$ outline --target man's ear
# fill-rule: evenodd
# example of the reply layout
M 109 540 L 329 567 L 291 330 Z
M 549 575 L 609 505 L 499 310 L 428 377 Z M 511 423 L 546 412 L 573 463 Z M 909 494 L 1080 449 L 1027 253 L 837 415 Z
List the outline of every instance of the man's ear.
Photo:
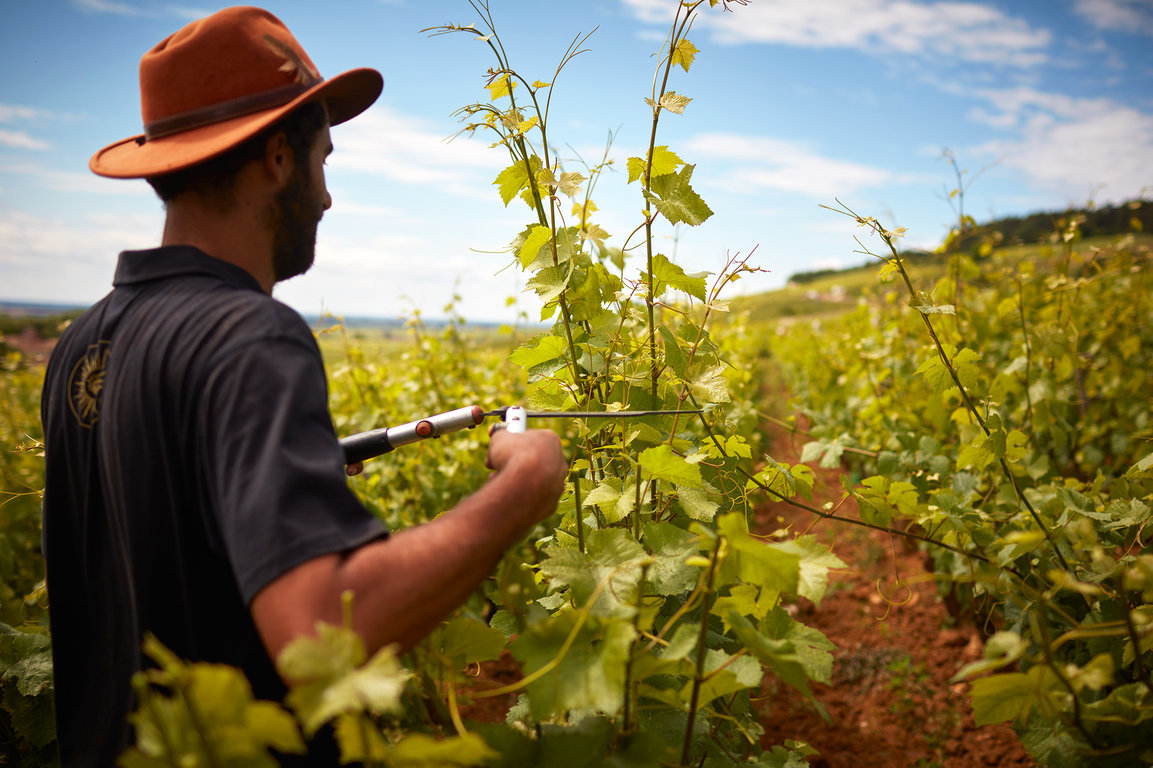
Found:
M 295 159 L 285 133 L 278 131 L 269 136 L 266 141 L 264 159 L 264 168 L 271 181 L 279 185 L 285 184 L 293 172 Z

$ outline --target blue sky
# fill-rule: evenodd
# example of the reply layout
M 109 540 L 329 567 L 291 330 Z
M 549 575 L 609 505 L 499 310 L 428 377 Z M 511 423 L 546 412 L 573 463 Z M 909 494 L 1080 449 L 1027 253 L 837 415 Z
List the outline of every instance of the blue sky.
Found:
M 907 227 L 907 246 L 938 245 L 956 215 L 946 193 L 957 183 L 943 150 L 951 150 L 964 174 L 966 211 L 979 219 L 1153 196 L 1153 0 L 926 1 L 922 0 L 754 0 L 730 13 L 705 9 L 688 35 L 699 51 L 690 72 L 676 71 L 670 88 L 693 99 L 681 116 L 663 113 L 658 140 L 696 167 L 692 184 L 716 214 L 700 227 L 658 230 L 658 247 L 689 271 L 717 271 L 730 253 L 748 254 L 766 273 L 738 284 L 744 292 L 775 289 L 794 272 L 861 263 L 851 222 L 819 207 L 838 199 L 890 226 Z M 335 205 L 321 224 L 316 267 L 280 285 L 274 295 L 304 313 L 392 316 L 417 310 L 437 318 L 456 292 L 458 311 L 471 321 L 509 321 L 521 310 L 535 320 L 540 306 L 504 249 L 531 218 L 517 201 L 505 209 L 492 181 L 509 160 L 483 138 L 445 140 L 459 129 L 453 110 L 485 98 L 483 71 L 493 64 L 486 46 L 466 35 L 430 37 L 419 30 L 448 22 L 468 24 L 477 18 L 465 0 L 305 0 L 267 3 L 304 45 L 324 76 L 365 65 L 383 71 L 386 91 L 370 111 L 332 131 L 336 150 L 329 163 L 328 184 Z M 136 73 L 141 54 L 180 26 L 221 6 L 126 0 L 0 0 L 0 284 L 0 299 L 87 304 L 108 292 L 118 251 L 153 246 L 159 239 L 164 212 L 145 182 L 99 179 L 86 169 L 93 151 L 141 131 Z M 626 183 L 625 159 L 645 153 L 652 114 L 645 103 L 675 0 L 490 0 L 496 25 L 513 65 L 529 80 L 549 80 L 572 38 L 597 30 L 553 84 L 550 136 L 564 158 L 599 160 L 611 131 L 615 166 L 595 187 L 599 222 L 617 246 L 640 222 L 641 192 Z

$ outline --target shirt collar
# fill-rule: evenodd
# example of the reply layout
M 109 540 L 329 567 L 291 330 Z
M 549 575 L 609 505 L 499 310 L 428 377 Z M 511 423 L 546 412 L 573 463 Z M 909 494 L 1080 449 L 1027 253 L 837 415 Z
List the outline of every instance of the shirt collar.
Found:
M 114 286 L 131 285 L 157 280 L 196 275 L 214 276 L 237 288 L 247 288 L 263 292 L 257 279 L 240 267 L 214 258 L 196 247 L 184 245 L 174 245 L 145 250 L 125 251 L 120 254 L 113 282 Z

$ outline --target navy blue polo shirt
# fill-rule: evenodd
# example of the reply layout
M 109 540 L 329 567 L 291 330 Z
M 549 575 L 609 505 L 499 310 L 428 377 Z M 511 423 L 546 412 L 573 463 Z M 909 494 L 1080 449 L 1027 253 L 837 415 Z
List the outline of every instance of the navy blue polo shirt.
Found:
M 310 329 L 298 313 L 265 294 L 249 273 L 186 245 L 121 253 L 112 292 L 67 328 L 50 359 L 41 403 L 47 456 L 43 538 L 54 655 L 58 735 L 64 766 L 112 765 L 133 736 L 124 716 L 135 707 L 128 680 L 145 664 L 140 648 L 145 633 L 152 633 L 182 658 L 236 665 L 247 674 L 258 698 L 281 700 L 286 691 L 259 638 L 247 606 L 257 592 L 286 571 L 317 556 L 350 550 L 387 533 L 347 487 L 341 451 L 328 410 L 324 364 Z

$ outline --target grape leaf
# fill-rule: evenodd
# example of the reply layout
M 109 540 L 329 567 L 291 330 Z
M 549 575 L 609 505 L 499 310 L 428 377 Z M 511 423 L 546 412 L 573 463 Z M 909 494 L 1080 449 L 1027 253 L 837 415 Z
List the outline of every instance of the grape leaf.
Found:
M 694 488 L 702 488 L 703 482 L 699 466 L 689 463 L 685 458 L 674 453 L 671 447 L 665 444 L 643 450 L 639 457 L 640 466 L 655 478 L 670 481 L 678 485 Z
M 523 241 L 520 246 L 517 257 L 523 268 L 527 268 L 536 259 L 539 252 L 551 240 L 552 232 L 550 228 L 543 226 L 537 225 L 532 227 L 528 235 Z
M 650 179 L 651 192 L 646 192 L 645 197 L 651 203 L 673 224 L 686 223 L 692 226 L 699 225 L 712 216 L 713 212 L 694 190 L 690 183 L 695 165 L 685 165 L 679 173 L 669 173 Z
M 699 51 L 687 38 L 681 38 L 677 43 L 672 52 L 672 64 L 681 66 L 687 72 L 694 60 L 695 56 Z
M 652 262 L 653 266 L 652 275 L 654 283 L 653 292 L 658 297 L 662 295 L 666 287 L 670 287 L 688 294 L 702 301 L 706 300 L 706 287 L 705 276 L 709 273 L 700 273 L 688 276 L 681 267 L 669 261 L 664 254 L 659 253 L 654 255 Z

